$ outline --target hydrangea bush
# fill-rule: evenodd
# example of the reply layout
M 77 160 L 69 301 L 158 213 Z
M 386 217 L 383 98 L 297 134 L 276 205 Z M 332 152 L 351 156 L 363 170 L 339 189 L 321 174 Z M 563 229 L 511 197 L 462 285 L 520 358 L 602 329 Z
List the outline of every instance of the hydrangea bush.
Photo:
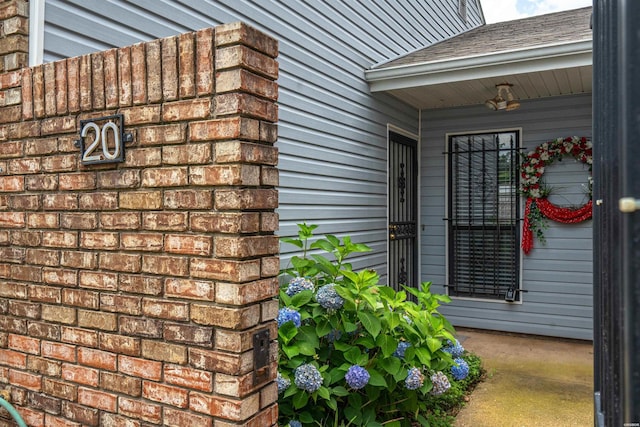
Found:
M 315 225 L 299 224 L 298 238 L 282 239 L 302 250 L 302 255 L 291 258 L 291 267 L 282 271 L 282 285 L 280 293 L 280 311 L 278 315 L 279 359 L 278 385 L 280 426 L 334 426 L 403 427 L 429 424 L 424 414 L 428 401 L 447 392 L 451 385 L 448 378 L 463 379 L 470 369 L 461 357 L 464 350 L 454 336 L 454 328 L 438 311 L 439 304 L 449 302 L 448 296 L 433 294 L 429 291 L 430 283 L 422 283 L 421 290 L 407 288 L 399 293 L 387 286 L 380 285 L 378 274 L 372 270 L 354 271 L 346 259 L 350 254 L 370 251 L 366 245 L 354 243 L 347 236 L 341 240 L 331 234 L 317 240 L 313 235 Z M 407 300 L 408 292 L 414 296 L 415 302 Z

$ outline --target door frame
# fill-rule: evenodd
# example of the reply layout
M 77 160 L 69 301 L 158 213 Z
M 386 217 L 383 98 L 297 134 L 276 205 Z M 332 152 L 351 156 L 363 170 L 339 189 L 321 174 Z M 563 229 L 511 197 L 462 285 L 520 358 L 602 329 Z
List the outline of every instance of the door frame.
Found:
M 390 248 L 389 232 L 388 228 L 391 215 L 389 203 L 390 155 L 390 133 L 392 132 L 414 140 L 416 141 L 416 165 L 417 169 L 416 180 L 416 205 L 417 209 L 416 216 L 416 226 L 417 224 L 415 249 L 416 253 L 415 257 L 417 265 L 416 272 L 418 280 L 417 287 L 421 288 L 422 279 L 421 254 L 422 227 L 421 212 L 421 188 L 420 184 L 421 178 L 421 145 L 420 141 L 421 127 L 421 113 L 419 116 L 419 125 L 418 134 L 417 134 L 387 122 L 386 135 L 387 142 L 386 147 L 386 186 L 385 184 L 387 210 L 386 214 L 385 229 L 387 280 L 389 285 Z

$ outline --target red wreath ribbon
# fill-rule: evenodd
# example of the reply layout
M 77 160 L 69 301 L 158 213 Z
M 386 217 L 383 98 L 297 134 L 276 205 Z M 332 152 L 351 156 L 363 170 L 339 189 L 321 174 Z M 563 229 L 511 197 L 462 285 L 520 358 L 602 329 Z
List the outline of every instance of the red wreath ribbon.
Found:
M 572 156 L 577 160 L 588 165 L 591 173 L 592 155 L 591 142 L 585 137 L 572 137 L 560 138 L 541 144 L 533 151 L 526 155 L 521 168 L 521 175 L 522 181 L 520 189 L 523 195 L 527 197 L 521 247 L 524 253 L 528 254 L 533 247 L 533 235 L 531 214 L 532 208 L 537 208 L 542 216 L 557 222 L 568 224 L 581 222 L 592 218 L 592 203 L 591 199 L 582 207 L 575 209 L 558 207 L 551 203 L 546 196 L 542 179 L 546 167 L 565 156 Z M 541 237 L 541 231 L 538 227 L 538 237 Z
M 530 197 L 527 200 L 525 211 L 525 216 L 523 224 L 523 234 L 521 247 L 525 254 L 529 253 L 533 247 L 533 233 L 530 227 L 530 222 L 529 218 L 532 204 L 535 203 L 537 207 L 544 216 L 554 221 L 567 224 L 581 222 L 592 218 L 592 201 L 590 200 L 580 208 L 575 209 L 559 207 L 553 204 L 545 197 L 535 199 Z

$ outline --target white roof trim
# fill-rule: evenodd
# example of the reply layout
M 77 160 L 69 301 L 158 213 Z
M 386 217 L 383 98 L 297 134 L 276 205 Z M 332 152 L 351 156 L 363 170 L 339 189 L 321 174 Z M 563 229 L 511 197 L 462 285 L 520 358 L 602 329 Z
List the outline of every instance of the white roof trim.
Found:
M 375 69 L 365 70 L 365 78 L 369 82 L 371 91 L 376 92 L 408 88 L 502 76 L 592 65 L 592 40 L 541 46 L 531 48 L 487 54 L 470 57 L 464 57 Z

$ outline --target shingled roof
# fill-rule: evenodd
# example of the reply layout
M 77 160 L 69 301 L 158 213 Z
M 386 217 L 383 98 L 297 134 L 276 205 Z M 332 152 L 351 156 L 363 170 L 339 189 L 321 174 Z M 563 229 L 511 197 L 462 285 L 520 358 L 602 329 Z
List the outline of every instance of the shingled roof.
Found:
M 590 25 L 592 7 L 583 8 L 481 26 L 451 38 L 374 67 L 379 69 L 414 64 L 454 59 L 454 58 L 473 57 L 503 52 L 529 49 L 533 47 L 591 40 L 592 36 Z

